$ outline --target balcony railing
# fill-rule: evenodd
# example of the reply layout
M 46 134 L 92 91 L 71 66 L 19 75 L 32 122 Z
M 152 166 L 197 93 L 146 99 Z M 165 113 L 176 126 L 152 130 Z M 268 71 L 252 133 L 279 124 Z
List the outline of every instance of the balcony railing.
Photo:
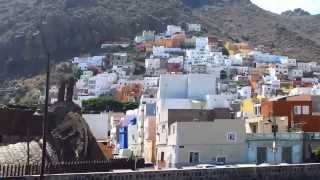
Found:
M 278 140 L 302 140 L 303 138 L 303 133 L 277 133 L 276 136 Z M 247 139 L 250 140 L 272 140 L 274 139 L 274 135 L 272 133 L 269 133 L 265 134 L 247 134 Z

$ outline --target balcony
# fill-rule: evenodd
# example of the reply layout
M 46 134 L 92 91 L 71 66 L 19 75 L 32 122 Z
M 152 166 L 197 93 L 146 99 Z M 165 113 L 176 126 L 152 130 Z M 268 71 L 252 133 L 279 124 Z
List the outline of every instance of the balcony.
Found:
M 302 133 L 278 133 L 276 134 L 277 140 L 302 140 L 304 134 Z M 250 141 L 269 140 L 274 140 L 274 135 L 271 133 L 267 133 L 269 134 L 247 134 L 247 139 Z M 319 134 L 319 140 L 320 138 L 320 132 Z
M 320 133 L 304 133 L 304 140 L 320 140 Z

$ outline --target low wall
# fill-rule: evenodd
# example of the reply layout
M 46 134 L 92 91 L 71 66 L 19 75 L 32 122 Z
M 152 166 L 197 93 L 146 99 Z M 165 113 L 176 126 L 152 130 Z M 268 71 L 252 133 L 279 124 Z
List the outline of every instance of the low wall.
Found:
M 237 168 L 215 169 L 172 170 L 160 171 L 142 171 L 134 172 L 112 173 L 71 174 L 53 175 L 46 176 L 45 180 L 319 180 L 320 174 L 320 164 L 308 164 L 304 165 L 277 166 L 269 167 L 259 167 Z M 16 180 L 39 180 L 39 177 L 33 176 L 32 177 L 10 178 Z

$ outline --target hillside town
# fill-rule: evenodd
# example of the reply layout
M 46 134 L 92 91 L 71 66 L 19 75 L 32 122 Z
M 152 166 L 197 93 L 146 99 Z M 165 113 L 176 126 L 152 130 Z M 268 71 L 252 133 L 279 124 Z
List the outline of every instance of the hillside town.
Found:
M 117 111 L 107 106 L 99 110 L 92 108 L 83 115 L 91 130 L 107 157 L 143 157 L 147 163 L 151 163 L 160 169 L 191 166 L 202 164 L 224 165 L 229 164 L 278 164 L 283 163 L 294 164 L 318 161 L 320 149 L 320 110 L 318 106 L 320 99 L 320 87 L 319 83 L 320 65 L 316 62 L 305 62 L 271 52 L 263 46 L 255 46 L 242 42 L 236 43 L 225 41 L 213 36 L 203 36 L 201 24 L 186 24 L 185 27 L 173 25 L 168 25 L 166 31 L 160 33 L 153 31 L 146 30 L 135 37 L 133 45 L 134 51 L 143 55 L 140 61 L 145 70 L 139 74 L 135 73 L 136 65 L 132 58 L 132 51 L 121 50 L 100 56 L 84 57 L 75 57 L 72 62 L 81 70 L 82 74 L 76 84 L 74 100 L 86 110 L 86 102 L 93 98 L 108 97 L 123 103 L 136 103 L 137 107 L 126 111 Z M 103 44 L 101 48 L 116 46 L 126 48 L 130 46 L 130 42 L 114 42 L 116 43 Z
M 131 160 L 136 158 L 143 159 L 142 167 L 147 166 L 159 170 L 174 168 L 203 167 L 219 166 L 224 167 L 237 167 L 243 165 L 264 166 L 284 164 L 296 164 L 320 162 L 320 86 L 319 82 L 320 66 L 317 62 L 306 62 L 273 52 L 262 45 L 254 46 L 247 43 L 226 41 L 214 36 L 206 36 L 201 24 L 185 24 L 184 26 L 168 25 L 165 32 L 158 32 L 146 30 L 137 35 L 133 40 L 122 40 L 102 43 L 100 49 L 106 49 L 107 53 L 75 57 L 70 61 L 76 68 L 77 79 L 63 79 L 61 86 L 50 86 L 50 103 L 53 109 L 49 111 L 50 122 L 49 145 L 46 149 L 49 162 L 75 160 L 115 159 L 125 165 L 115 165 L 121 168 L 131 167 Z M 29 155 L 31 162 L 39 162 L 42 142 L 41 137 L 41 120 L 38 112 L 30 110 L 12 111 L 0 108 L 0 112 L 7 120 L 2 120 L 3 127 L 0 136 L 0 164 L 29 163 Z M 28 160 L 24 160 L 26 148 L 30 146 Z M 95 164 L 92 168 L 99 169 L 105 166 Z M 74 112 L 81 113 L 84 121 Z M 45 99 L 41 96 L 39 102 Z M 26 119 L 33 119 L 26 123 Z

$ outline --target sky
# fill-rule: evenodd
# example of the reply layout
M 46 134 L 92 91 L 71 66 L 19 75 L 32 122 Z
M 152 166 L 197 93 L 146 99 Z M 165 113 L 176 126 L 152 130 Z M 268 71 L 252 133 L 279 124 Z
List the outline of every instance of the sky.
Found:
M 297 8 L 301 8 L 307 11 L 312 14 L 320 14 L 320 0 L 250 0 L 254 3 L 260 7 L 266 10 L 276 13 L 280 14 L 280 13 L 285 11 L 288 10 L 292 10 Z

